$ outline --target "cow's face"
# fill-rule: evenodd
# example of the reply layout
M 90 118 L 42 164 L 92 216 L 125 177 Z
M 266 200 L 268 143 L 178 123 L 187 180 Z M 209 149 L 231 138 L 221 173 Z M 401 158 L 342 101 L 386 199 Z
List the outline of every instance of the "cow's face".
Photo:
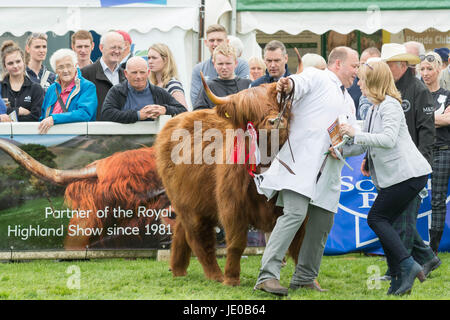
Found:
M 245 128 L 248 122 L 252 122 L 256 129 L 287 129 L 288 121 L 289 108 L 287 108 L 282 116 L 279 116 L 282 106 L 280 106 L 277 98 L 276 85 L 274 82 L 273 84 L 266 84 L 256 87 L 247 89 L 235 94 L 229 96 L 220 101 L 221 103 L 216 105 L 216 111 L 219 116 L 226 119 L 236 128 Z

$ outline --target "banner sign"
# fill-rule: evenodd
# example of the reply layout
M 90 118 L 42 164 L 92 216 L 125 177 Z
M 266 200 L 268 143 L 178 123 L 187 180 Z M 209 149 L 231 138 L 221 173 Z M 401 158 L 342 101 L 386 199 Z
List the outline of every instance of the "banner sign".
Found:
M 355 169 L 352 171 L 345 166 L 342 171 L 341 178 L 341 194 L 338 212 L 335 216 L 333 227 L 329 235 L 325 250 L 325 255 L 334 255 L 362 251 L 367 253 L 382 254 L 383 252 L 379 240 L 375 234 L 370 228 L 367 223 L 367 215 L 377 195 L 377 191 L 370 177 L 366 177 L 361 174 L 359 169 L 364 155 L 355 157 L 347 158 L 347 162 Z M 431 224 L 431 180 L 429 179 L 427 186 L 428 196 L 422 202 L 417 221 L 417 229 L 423 240 L 428 244 L 429 238 L 429 228 Z M 440 245 L 439 251 L 450 251 L 450 214 L 447 214 L 445 229 Z M 446 199 L 447 205 L 447 213 L 449 210 L 449 202 L 450 196 Z M 450 188 L 448 194 L 450 195 Z
M 174 224 L 174 214 L 164 193 L 157 190 L 162 189 L 156 174 L 152 145 L 156 135 L 101 135 L 97 136 L 75 135 L 15 135 L 13 140 L 6 136 L 0 137 L 18 146 L 39 162 L 28 165 L 39 172 L 49 172 L 38 179 L 4 152 L 0 150 L 0 250 L 40 250 L 65 249 L 70 250 L 97 249 L 144 249 L 165 247 L 170 241 Z M 89 164 L 96 168 L 96 175 L 82 177 L 58 184 L 51 182 L 48 176 L 58 176 L 52 169 L 44 170 L 38 169 L 41 163 L 48 167 L 64 170 L 79 169 Z M 133 161 L 137 155 L 133 150 L 138 150 L 148 169 L 141 166 L 142 160 L 137 168 L 133 168 Z M 107 158 L 113 154 L 118 155 L 123 158 Z
M 65 134 L 41 135 L 25 134 L 11 135 L 0 135 L 0 139 L 11 142 L 30 155 L 38 161 L 27 169 L 17 163 L 5 151 L 0 151 L 0 251 L 45 250 L 146 249 L 169 248 L 177 212 L 173 211 L 156 174 L 153 150 L 154 134 L 131 134 L 127 135 Z M 373 253 L 382 253 L 379 241 L 367 224 L 367 215 L 377 194 L 371 180 L 358 173 L 362 156 L 346 159 L 355 170 L 343 169 L 340 204 L 325 249 L 325 254 L 332 255 L 358 251 Z M 431 222 L 430 181 L 428 185 L 429 196 L 423 200 L 418 219 L 419 232 L 424 240 L 429 241 L 428 229 Z M 53 182 L 45 174 L 59 177 L 67 174 L 68 170 L 77 170 L 86 167 L 84 176 L 71 181 Z M 248 246 L 265 246 L 264 233 L 250 228 L 248 235 Z M 450 215 L 447 215 L 446 227 L 440 249 L 449 251 L 450 247 Z M 61 171 L 35 169 L 41 175 L 39 179 L 29 171 L 41 164 Z M 95 176 L 90 176 L 89 167 L 95 167 Z M 138 166 L 133 162 L 142 156 Z
M 146 4 L 163 5 L 167 5 L 167 0 L 149 0 L 145 1 L 133 0 L 100 0 L 102 8 L 103 7 L 118 6 L 122 5 L 137 4 L 142 3 Z

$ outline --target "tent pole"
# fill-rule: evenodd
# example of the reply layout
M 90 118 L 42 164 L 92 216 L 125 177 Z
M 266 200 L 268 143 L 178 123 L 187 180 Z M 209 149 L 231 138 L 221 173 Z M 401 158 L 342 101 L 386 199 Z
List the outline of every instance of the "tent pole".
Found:
M 230 33 L 232 36 L 236 36 L 236 11 L 237 1 L 235 0 L 231 0 L 232 11 L 231 14 Z
M 199 33 L 198 48 L 198 52 L 197 63 L 201 62 L 203 59 L 203 42 L 205 34 L 205 29 L 204 31 L 205 25 L 205 0 L 201 0 L 201 3 L 199 9 Z

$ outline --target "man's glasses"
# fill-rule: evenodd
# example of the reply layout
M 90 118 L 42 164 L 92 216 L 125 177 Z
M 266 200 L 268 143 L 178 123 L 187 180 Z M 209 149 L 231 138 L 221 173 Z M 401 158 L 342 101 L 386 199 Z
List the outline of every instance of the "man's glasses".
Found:
M 430 62 L 430 63 L 435 61 L 435 57 L 432 55 L 419 55 L 420 60 L 422 61 L 426 60 L 426 61 Z

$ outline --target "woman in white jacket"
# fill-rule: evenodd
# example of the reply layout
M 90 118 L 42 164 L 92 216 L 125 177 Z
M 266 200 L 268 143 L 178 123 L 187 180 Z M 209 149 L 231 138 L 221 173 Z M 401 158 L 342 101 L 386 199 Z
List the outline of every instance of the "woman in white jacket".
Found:
M 386 256 L 389 266 L 393 272 L 391 284 L 387 294 L 401 295 L 410 292 L 416 277 L 423 281 L 424 277 L 421 266 L 415 262 L 406 249 L 392 224 L 411 200 L 424 188 L 432 168 L 418 150 L 410 137 L 401 104 L 401 95 L 396 89 L 393 77 L 387 63 L 380 61 L 370 61 L 360 67 L 359 76 L 360 80 L 359 84 L 364 95 L 370 99 L 373 105 L 368 112 L 362 132 L 356 132 L 353 127 L 344 124 L 340 126 L 340 134 L 352 137 L 354 143 L 344 146 L 342 154 L 346 157 L 368 152 L 366 158 L 363 162 L 361 168 L 364 175 L 371 175 L 373 182 L 378 190 L 378 195 L 368 215 L 368 224 L 379 238 Z

